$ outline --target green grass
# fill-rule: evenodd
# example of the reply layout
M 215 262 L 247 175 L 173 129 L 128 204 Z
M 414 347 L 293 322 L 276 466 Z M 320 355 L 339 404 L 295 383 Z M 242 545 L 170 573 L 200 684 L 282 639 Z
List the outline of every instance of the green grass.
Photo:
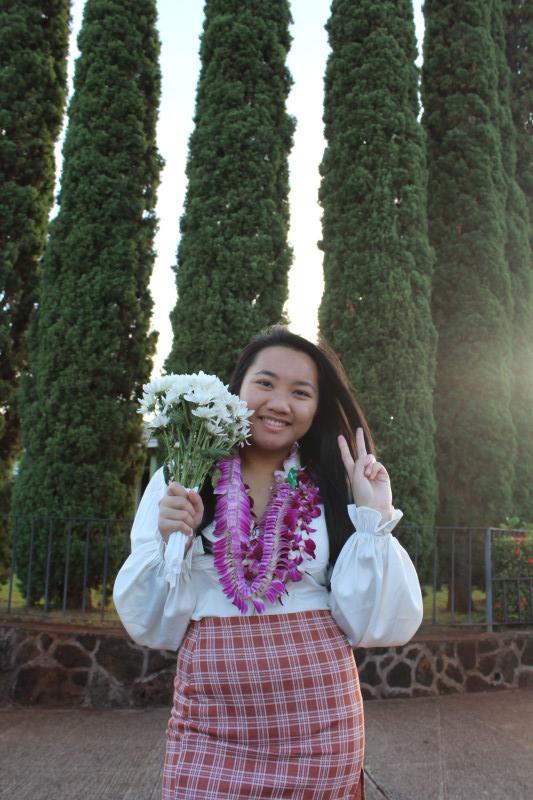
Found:
M 472 624 L 481 625 L 485 624 L 486 620 L 485 608 L 486 594 L 483 590 L 478 589 L 474 589 L 472 593 L 472 611 L 470 620 L 468 613 L 455 613 L 454 624 L 462 624 L 471 622 Z M 448 586 L 443 586 L 436 594 L 436 625 L 452 625 L 452 618 L 451 612 L 447 609 L 448 597 Z M 424 611 L 424 622 L 431 625 L 433 618 L 433 605 L 432 586 L 428 584 L 423 587 L 425 592 L 423 599 Z
M 18 589 L 16 579 L 13 584 L 11 603 L 12 607 L 16 607 L 19 608 L 24 606 L 24 598 Z M 6 607 L 9 600 L 9 580 L 5 583 L 0 585 L 0 607 Z
M 10 619 L 55 622 L 67 624 L 100 625 L 116 627 L 120 622 L 111 595 L 107 599 L 104 620 L 100 621 L 101 592 L 95 589 L 90 589 L 90 609 L 83 613 L 79 610 L 68 609 L 65 611 L 54 609 L 44 612 L 44 598 L 42 598 L 30 608 L 25 607 L 25 598 L 19 590 L 15 579 L 12 587 Z M 9 599 L 9 581 L 0 585 L 0 613 L 7 617 L 7 610 Z
M 45 617 L 43 609 L 44 599 L 30 609 L 25 609 L 25 600 L 14 581 L 11 604 L 11 617 L 18 618 L 46 619 L 50 621 L 60 621 L 72 624 L 100 624 L 101 591 L 90 589 L 91 601 L 91 609 L 84 614 L 79 610 L 68 610 L 64 613 L 60 610 L 50 610 Z M 455 613 L 455 624 L 468 623 L 479 625 L 485 624 L 485 592 L 475 588 L 472 594 L 473 603 L 471 621 L 466 614 Z M 452 617 L 450 612 L 446 610 L 448 598 L 448 590 L 445 586 L 436 593 L 436 625 L 445 626 L 452 624 Z M 424 622 L 427 626 L 432 624 L 433 607 L 432 586 L 429 584 L 424 586 L 425 595 L 423 599 L 424 611 Z M 111 596 L 107 600 L 104 624 L 114 625 L 118 624 L 118 617 Z M 5 583 L 0 586 L 0 613 L 6 611 L 8 602 L 9 584 Z

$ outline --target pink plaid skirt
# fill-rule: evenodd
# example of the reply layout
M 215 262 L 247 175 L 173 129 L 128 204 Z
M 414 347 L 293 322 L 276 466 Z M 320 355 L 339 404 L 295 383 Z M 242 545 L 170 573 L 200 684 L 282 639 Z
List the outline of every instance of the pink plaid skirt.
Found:
M 212 618 L 191 622 L 178 654 L 173 708 L 169 719 L 163 778 L 163 800 L 259 800 L 263 798 L 301 800 L 364 800 L 363 762 L 364 748 L 363 707 L 355 661 L 350 645 L 326 609 L 283 614 Z

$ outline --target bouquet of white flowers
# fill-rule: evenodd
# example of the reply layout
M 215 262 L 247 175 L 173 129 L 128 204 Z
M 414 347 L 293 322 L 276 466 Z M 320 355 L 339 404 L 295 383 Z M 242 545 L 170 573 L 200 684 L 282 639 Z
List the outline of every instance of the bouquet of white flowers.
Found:
M 234 447 L 245 443 L 250 431 L 249 417 L 253 413 L 239 397 L 230 393 L 228 389 L 217 376 L 207 375 L 201 371 L 197 374 L 170 374 L 153 380 L 142 388 L 144 392 L 139 411 L 148 417 L 148 425 L 165 447 L 165 460 L 164 469 L 166 482 L 176 481 L 185 487 L 200 487 L 217 460 L 230 454 Z
M 165 452 L 164 475 L 166 483 L 177 481 L 185 488 L 198 490 L 219 459 L 229 455 L 236 445 L 245 445 L 250 430 L 249 418 L 253 412 L 215 376 L 207 375 L 201 371 L 197 374 L 170 374 L 153 380 L 143 387 L 144 394 L 138 412 L 147 416 L 149 427 L 164 445 Z M 165 577 L 171 586 L 175 586 L 184 564 L 185 536 L 176 532 L 169 537 L 168 544 L 164 545 Z M 186 573 L 190 574 L 191 547 L 189 551 Z

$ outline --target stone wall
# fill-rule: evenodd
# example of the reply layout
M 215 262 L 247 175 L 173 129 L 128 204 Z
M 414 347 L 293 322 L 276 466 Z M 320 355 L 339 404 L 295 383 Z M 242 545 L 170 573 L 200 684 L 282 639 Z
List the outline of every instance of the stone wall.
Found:
M 5 703 L 28 704 L 77 705 L 91 707 L 169 705 L 171 701 L 176 655 L 170 652 L 153 650 L 137 645 L 119 632 L 102 631 L 88 632 L 49 626 L 38 628 L 0 625 L 0 701 Z
M 405 646 L 391 648 L 355 649 L 363 699 L 430 696 L 464 692 L 487 691 L 528 686 L 533 686 L 533 631 L 524 632 L 508 631 L 504 633 L 463 635 L 454 640 L 448 637 L 438 641 L 423 637 L 415 638 Z
M 171 705 L 176 654 L 166 651 L 151 650 L 135 644 L 121 631 L 96 630 L 92 633 L 82 629 L 0 622 L 0 703 L 24 704 L 75 705 L 89 707 Z M 437 640 L 419 635 L 404 647 L 364 649 L 356 649 L 355 655 L 359 671 L 362 692 L 365 699 L 428 696 L 445 693 L 494 690 L 533 685 L 533 631 L 490 634 L 472 634 Z

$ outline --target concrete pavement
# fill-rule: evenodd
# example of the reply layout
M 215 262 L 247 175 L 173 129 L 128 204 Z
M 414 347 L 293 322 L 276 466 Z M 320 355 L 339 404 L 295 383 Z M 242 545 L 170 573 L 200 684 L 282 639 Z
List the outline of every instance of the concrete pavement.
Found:
M 533 800 L 533 688 L 487 693 L 469 693 L 427 698 L 373 701 L 365 703 L 366 731 L 366 746 L 367 800 L 505 800 Z
M 366 733 L 366 780 L 367 800 L 509 800 L 530 800 L 533 796 L 533 688 L 412 699 L 369 701 L 365 703 Z M 8 707 L 0 710 L 0 800 L 160 800 L 160 775 L 168 710 L 163 708 L 140 710 L 95 710 Z

